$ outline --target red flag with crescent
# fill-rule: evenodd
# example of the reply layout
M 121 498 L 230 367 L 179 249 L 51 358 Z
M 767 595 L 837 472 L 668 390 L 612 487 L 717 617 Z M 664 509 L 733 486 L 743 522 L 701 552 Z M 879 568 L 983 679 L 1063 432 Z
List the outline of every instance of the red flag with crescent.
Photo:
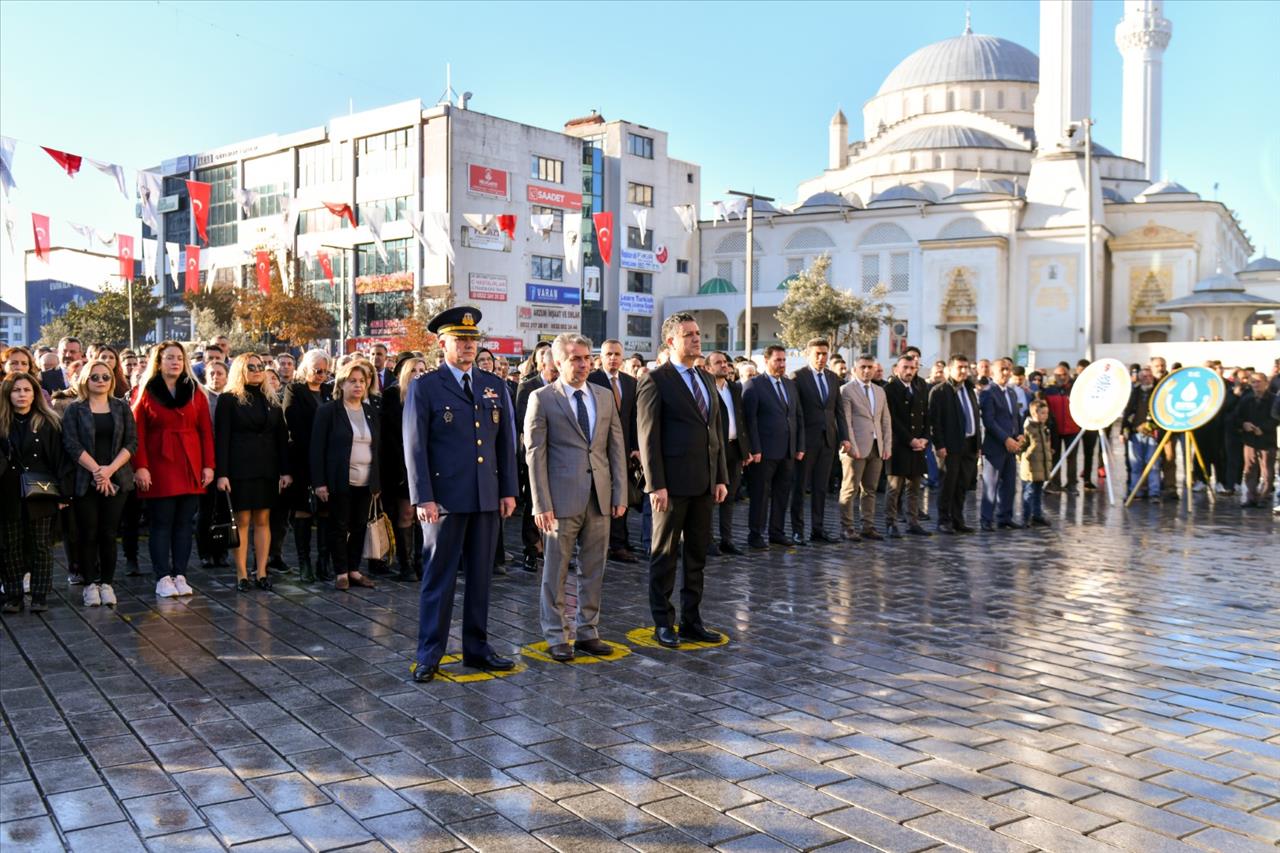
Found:
M 270 270 L 271 265 L 269 251 L 256 251 L 256 269 L 257 279 L 260 291 L 265 294 L 270 292 L 271 279 Z
M 50 247 L 49 218 L 42 214 L 32 213 L 32 219 L 35 251 L 37 258 L 47 262 Z
M 186 292 L 200 293 L 199 275 L 200 265 L 200 247 L 196 245 L 186 245 L 185 274 L 184 288 Z
M 317 253 L 317 258 L 322 271 L 327 278 L 331 286 L 335 286 L 335 281 L 334 274 L 330 257 L 326 252 L 321 251 Z
M 132 281 L 134 274 L 134 241 L 132 236 L 126 235 L 117 235 L 119 267 L 119 275 L 126 281 Z
M 186 185 L 190 198 L 191 208 L 198 235 L 203 241 L 208 242 L 207 227 L 209 208 L 211 197 L 211 183 L 187 180 Z
M 357 227 L 355 216 L 350 204 L 346 203 L 339 203 L 323 202 L 324 206 L 332 213 L 340 218 L 348 220 L 353 228 Z
M 511 240 L 515 241 L 516 215 L 503 215 L 497 217 L 500 231 L 507 234 Z
M 601 257 L 606 265 L 610 265 L 614 234 L 613 225 L 613 216 L 611 212 L 593 213 L 593 221 L 596 233 L 597 243 Z
M 83 160 L 81 156 L 70 154 L 54 149 L 42 146 L 45 151 L 51 156 L 66 173 L 70 177 L 74 177 L 81 168 Z

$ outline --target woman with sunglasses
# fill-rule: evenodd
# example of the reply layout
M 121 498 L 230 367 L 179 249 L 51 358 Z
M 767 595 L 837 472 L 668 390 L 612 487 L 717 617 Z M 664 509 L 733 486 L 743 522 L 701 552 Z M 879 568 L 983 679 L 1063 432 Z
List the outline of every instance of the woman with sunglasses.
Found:
M 290 469 L 295 476 L 287 494 L 293 513 L 293 529 L 299 565 L 299 580 L 305 583 L 332 579 L 327 539 L 323 534 L 316 539 L 317 558 L 314 566 L 311 560 L 311 549 L 313 518 L 325 507 L 319 507 L 311 491 L 310 452 L 314 419 L 319 407 L 333 395 L 330 380 L 331 359 L 323 350 L 310 350 L 302 358 L 294 374 L 294 380 L 285 387 L 283 406 L 289 437 Z
M 117 559 L 116 534 L 127 493 L 134 487 L 134 475 L 130 461 L 137 449 L 137 436 L 134 418 L 127 403 L 116 396 L 116 372 L 112 371 L 100 348 L 80 373 L 77 400 L 68 407 L 63 420 L 63 445 L 71 461 L 76 463 L 74 484 L 71 494 L 76 527 L 76 544 L 79 551 L 78 563 L 84 578 L 83 602 L 85 606 L 115 606 L 117 600 L 112 587 Z
M 5 596 L 2 612 L 15 614 L 23 609 L 23 573 L 31 573 L 31 613 L 46 611 L 51 584 L 52 562 L 50 540 L 53 524 L 59 510 L 64 507 L 70 484 L 70 471 L 60 434 L 60 421 L 43 396 L 38 380 L 32 373 L 9 373 L 0 385 L 0 504 L 4 509 L 0 516 L 0 575 L 3 579 Z M 52 483 L 60 495 L 51 497 L 23 487 L 23 474 L 35 475 L 34 483 Z
M 177 341 L 167 340 L 151 350 L 133 408 L 138 440 L 134 465 L 135 481 L 141 498 L 147 502 L 149 525 L 149 551 L 156 578 L 156 597 L 170 597 L 194 594 L 184 575 L 193 545 L 195 513 L 200 496 L 213 479 L 214 455 L 212 425 L 205 396 L 199 392 L 184 347 Z
M 265 366 L 261 355 L 245 352 L 233 360 L 225 390 L 218 399 L 215 418 L 215 429 L 217 489 L 230 494 L 240 541 L 234 555 L 238 591 L 246 592 L 251 589 L 247 568 L 250 525 L 254 538 L 255 582 L 258 589 L 269 590 L 273 586 L 267 575 L 270 546 L 270 512 L 281 491 L 289 485 L 288 435 L 282 408 L 275 396 L 264 390 Z
M 130 387 L 122 366 L 119 355 L 113 347 L 103 344 L 99 344 L 91 348 L 93 355 L 89 358 L 105 362 L 112 373 L 114 378 L 114 389 L 111 396 L 118 398 L 125 398 L 129 396 Z

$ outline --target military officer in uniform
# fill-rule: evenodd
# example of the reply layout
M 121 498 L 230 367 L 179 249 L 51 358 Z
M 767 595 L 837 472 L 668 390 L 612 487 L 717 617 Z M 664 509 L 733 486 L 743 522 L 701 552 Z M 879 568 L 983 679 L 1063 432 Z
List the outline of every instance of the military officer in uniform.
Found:
M 493 557 L 502 520 L 514 513 L 517 485 L 513 419 L 509 398 L 499 377 L 473 367 L 478 347 L 480 311 L 464 305 L 444 311 L 430 322 L 427 328 L 441 337 L 445 361 L 438 370 L 420 376 L 409 385 L 404 401 L 403 436 L 410 498 L 424 531 L 423 575 L 420 592 L 419 638 L 413 681 L 421 683 L 432 680 L 447 646 L 459 564 L 464 569 L 466 582 L 463 621 L 463 665 L 490 671 L 512 670 L 514 662 L 497 654 L 488 643 L 487 620 Z

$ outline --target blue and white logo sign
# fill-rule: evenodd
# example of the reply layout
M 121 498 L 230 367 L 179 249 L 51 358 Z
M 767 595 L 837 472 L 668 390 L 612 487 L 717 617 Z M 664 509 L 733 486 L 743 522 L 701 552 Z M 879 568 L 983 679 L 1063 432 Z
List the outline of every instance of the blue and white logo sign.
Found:
M 1192 366 L 1176 370 L 1161 381 L 1152 395 L 1150 405 L 1152 419 L 1162 429 L 1173 432 L 1182 432 L 1196 429 L 1207 424 L 1217 413 L 1225 400 L 1225 384 L 1219 375 L 1212 369 L 1200 366 Z
M 526 302 L 560 305 L 579 305 L 581 301 L 579 288 L 531 283 L 526 283 Z
M 637 315 L 652 316 L 654 312 L 654 299 L 653 294 L 624 292 L 619 295 L 619 309 L 623 312 Z
M 620 265 L 624 268 L 653 272 L 658 272 L 662 271 L 662 266 L 654 252 L 638 249 L 622 248 Z

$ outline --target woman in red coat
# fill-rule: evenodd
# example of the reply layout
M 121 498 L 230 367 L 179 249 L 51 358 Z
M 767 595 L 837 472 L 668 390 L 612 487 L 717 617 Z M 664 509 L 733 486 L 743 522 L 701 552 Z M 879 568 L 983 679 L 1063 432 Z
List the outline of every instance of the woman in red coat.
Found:
M 184 574 L 192 547 L 195 515 L 200 496 L 214 477 L 214 447 L 212 426 L 207 399 L 199 392 L 184 348 L 177 341 L 165 341 L 152 350 L 134 405 L 138 444 L 134 461 L 136 482 L 142 499 L 147 500 L 150 526 L 149 550 L 157 580 L 156 594 L 159 598 L 193 594 Z

